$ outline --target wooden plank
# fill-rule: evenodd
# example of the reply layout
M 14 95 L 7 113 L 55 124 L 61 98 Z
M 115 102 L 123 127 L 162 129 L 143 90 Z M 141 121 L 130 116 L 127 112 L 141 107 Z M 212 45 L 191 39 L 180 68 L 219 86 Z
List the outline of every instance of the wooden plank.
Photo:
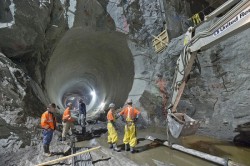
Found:
M 169 42 L 168 34 L 167 33 L 166 28 L 165 30 L 161 32 L 158 36 L 152 36 L 155 38 L 151 41 L 153 42 L 153 47 L 154 47 L 156 52 L 158 53 L 164 50 L 167 46 Z
M 100 146 L 96 147 L 95 147 L 84 151 L 73 154 L 72 154 L 68 156 L 63 157 L 49 161 L 36 165 L 37 166 L 42 166 L 58 163 L 60 161 L 73 157 L 79 155 L 90 152 L 94 150 L 100 149 L 102 147 Z

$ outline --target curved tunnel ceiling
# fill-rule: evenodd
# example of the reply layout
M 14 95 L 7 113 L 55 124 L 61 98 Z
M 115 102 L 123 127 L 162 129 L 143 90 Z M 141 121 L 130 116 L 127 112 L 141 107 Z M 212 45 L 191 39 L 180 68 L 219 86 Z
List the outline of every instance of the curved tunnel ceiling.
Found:
M 118 106 L 122 106 L 128 95 L 133 83 L 134 73 L 133 57 L 127 45 L 126 38 L 124 35 L 118 32 L 95 32 L 90 30 L 88 31 L 81 28 L 73 28 L 67 32 L 56 47 L 47 67 L 45 81 L 46 90 L 51 101 L 56 103 L 61 107 L 65 107 L 67 100 L 78 98 L 82 98 L 87 105 L 87 110 L 95 109 L 103 102 L 107 104 L 113 101 Z

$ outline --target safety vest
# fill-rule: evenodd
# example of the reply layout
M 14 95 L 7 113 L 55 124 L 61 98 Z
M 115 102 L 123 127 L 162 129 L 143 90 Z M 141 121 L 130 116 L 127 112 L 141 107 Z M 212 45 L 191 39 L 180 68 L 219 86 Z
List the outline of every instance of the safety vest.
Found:
M 141 113 L 136 109 L 131 106 L 127 106 L 127 107 L 123 109 L 120 113 L 120 115 L 123 115 L 125 117 L 126 121 L 133 121 L 137 116 L 138 115 Z
M 62 120 L 65 121 L 73 122 L 74 120 L 75 119 L 71 118 L 71 112 L 69 107 L 67 107 L 63 114 Z
M 50 129 L 55 130 L 56 128 L 56 119 L 53 114 L 54 113 L 52 113 L 48 111 L 47 111 L 43 113 L 41 117 L 41 127 L 45 129 Z
M 110 110 L 109 109 L 107 116 L 107 118 L 108 122 L 115 121 L 115 119 L 112 111 Z

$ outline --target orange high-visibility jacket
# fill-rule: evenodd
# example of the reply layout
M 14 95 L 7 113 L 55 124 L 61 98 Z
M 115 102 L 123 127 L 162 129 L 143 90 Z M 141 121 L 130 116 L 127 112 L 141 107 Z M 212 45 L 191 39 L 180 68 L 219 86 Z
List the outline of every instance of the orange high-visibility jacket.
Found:
M 67 107 L 64 112 L 63 115 L 62 120 L 64 121 L 73 122 L 74 120 L 71 116 L 71 112 L 69 107 Z
M 41 127 L 45 129 L 50 129 L 55 130 L 56 126 L 56 119 L 53 115 L 53 114 L 48 111 L 47 111 L 43 113 L 41 117 Z
M 107 118 L 108 122 L 114 121 L 115 119 L 113 114 L 111 110 L 110 109 L 107 115 Z
M 119 114 L 124 116 L 127 121 L 127 119 L 134 120 L 140 113 L 137 109 L 132 107 L 132 106 L 129 105 L 123 109 Z

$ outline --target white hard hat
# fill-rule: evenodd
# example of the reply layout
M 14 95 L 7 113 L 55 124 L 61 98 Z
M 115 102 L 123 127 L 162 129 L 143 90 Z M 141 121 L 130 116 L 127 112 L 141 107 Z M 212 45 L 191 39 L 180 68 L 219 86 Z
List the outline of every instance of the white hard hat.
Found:
M 115 104 L 114 103 L 110 103 L 109 106 L 109 108 L 114 108 L 115 106 Z
M 128 100 L 127 98 L 127 103 L 132 103 L 132 99 L 130 97 Z

